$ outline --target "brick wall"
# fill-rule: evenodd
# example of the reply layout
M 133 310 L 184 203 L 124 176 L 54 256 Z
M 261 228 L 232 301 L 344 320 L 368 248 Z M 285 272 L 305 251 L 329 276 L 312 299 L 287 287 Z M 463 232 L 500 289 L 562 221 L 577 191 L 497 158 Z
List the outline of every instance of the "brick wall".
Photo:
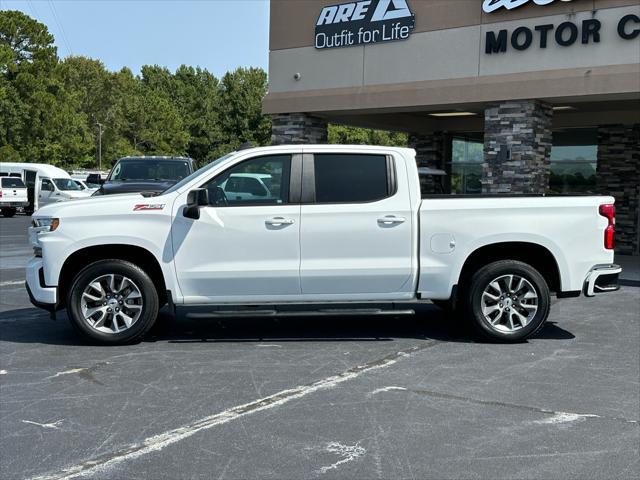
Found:
M 618 253 L 638 255 L 639 243 L 638 234 L 640 191 L 640 123 L 633 126 L 615 125 L 600 126 L 598 130 L 598 188 L 601 193 L 614 196 L 616 200 L 616 240 Z
M 426 167 L 445 170 L 445 157 L 447 149 L 446 147 L 449 140 L 448 135 L 444 132 L 431 132 L 433 133 L 421 134 L 412 133 L 408 136 L 408 147 L 416 149 L 416 160 L 418 167 Z M 420 177 L 422 192 L 426 194 L 433 193 L 440 193 L 436 187 L 436 179 L 432 176 L 427 176 L 421 175 Z M 445 189 L 447 185 L 442 185 Z
M 289 114 L 277 114 L 272 116 L 272 145 L 291 144 L 322 144 L 327 143 L 328 129 L 327 122 L 322 119 L 303 113 L 293 113 Z
M 524 101 L 509 101 L 489 106 L 485 111 L 485 128 L 484 157 L 482 185 L 484 193 L 516 193 L 523 194 L 544 193 L 548 190 L 550 171 L 550 155 L 552 143 L 552 127 L 553 111 L 551 106 L 538 100 L 526 100 Z

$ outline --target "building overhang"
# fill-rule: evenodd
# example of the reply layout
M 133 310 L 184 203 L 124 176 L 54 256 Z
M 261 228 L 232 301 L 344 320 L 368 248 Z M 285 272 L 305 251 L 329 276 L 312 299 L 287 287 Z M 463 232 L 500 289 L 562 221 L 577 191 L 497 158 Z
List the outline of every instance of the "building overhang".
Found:
M 541 99 L 554 103 L 623 100 L 640 100 L 640 64 L 626 65 L 519 73 L 514 74 L 367 86 L 290 92 L 268 93 L 263 102 L 263 111 L 267 114 L 298 112 L 315 113 L 330 113 L 349 112 L 353 114 L 389 113 L 413 111 L 436 111 L 446 108 L 464 108 L 469 105 L 521 99 Z

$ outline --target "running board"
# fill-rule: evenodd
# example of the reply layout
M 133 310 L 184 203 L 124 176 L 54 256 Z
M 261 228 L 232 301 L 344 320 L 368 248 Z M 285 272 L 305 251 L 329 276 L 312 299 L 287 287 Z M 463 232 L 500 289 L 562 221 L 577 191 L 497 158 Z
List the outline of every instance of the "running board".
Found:
M 234 318 L 269 317 L 299 317 L 322 316 L 395 316 L 414 315 L 415 311 L 411 309 L 395 310 L 373 309 L 320 309 L 318 310 L 306 311 L 302 310 L 298 311 L 290 310 L 286 311 L 272 310 L 220 310 L 209 312 L 187 313 L 186 317 L 192 319 L 219 318 Z

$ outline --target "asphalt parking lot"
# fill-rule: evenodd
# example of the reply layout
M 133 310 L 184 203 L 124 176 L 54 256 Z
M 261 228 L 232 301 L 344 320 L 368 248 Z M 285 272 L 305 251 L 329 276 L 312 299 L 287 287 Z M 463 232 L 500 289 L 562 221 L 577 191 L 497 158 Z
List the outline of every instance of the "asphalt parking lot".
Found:
M 74 334 L 63 313 L 56 322 L 30 305 L 23 284 L 23 268 L 31 253 L 26 236 L 27 216 L 0 219 L 0 477 L 4 479 L 41 478 L 149 479 L 208 478 L 639 478 L 640 455 L 640 288 L 632 287 L 595 299 L 570 299 L 554 303 L 549 323 L 534 340 L 514 346 L 474 342 L 432 305 L 413 317 L 347 318 L 192 320 L 164 316 L 148 337 L 138 345 L 106 348 L 87 345 Z

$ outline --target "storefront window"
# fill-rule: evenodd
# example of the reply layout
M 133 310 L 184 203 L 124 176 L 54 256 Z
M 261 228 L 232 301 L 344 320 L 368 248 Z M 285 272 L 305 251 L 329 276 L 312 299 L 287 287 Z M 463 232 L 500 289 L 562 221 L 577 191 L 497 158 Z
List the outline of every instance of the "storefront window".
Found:
M 568 129 L 554 132 L 553 137 L 553 146 L 551 152 L 551 166 L 550 189 L 552 193 L 594 193 L 596 189 L 597 149 L 597 129 Z
M 461 137 L 452 139 L 451 191 L 453 194 L 468 194 L 481 193 L 482 189 L 481 183 L 483 156 L 483 141 L 474 137 Z
M 550 192 L 555 193 L 595 193 L 597 185 L 596 175 L 597 163 L 597 128 L 579 128 L 554 131 L 551 158 Z M 470 194 L 482 192 L 481 180 L 482 176 L 483 150 L 483 140 L 481 134 L 470 134 L 464 137 L 456 137 L 452 138 L 451 173 L 451 192 L 455 194 Z

